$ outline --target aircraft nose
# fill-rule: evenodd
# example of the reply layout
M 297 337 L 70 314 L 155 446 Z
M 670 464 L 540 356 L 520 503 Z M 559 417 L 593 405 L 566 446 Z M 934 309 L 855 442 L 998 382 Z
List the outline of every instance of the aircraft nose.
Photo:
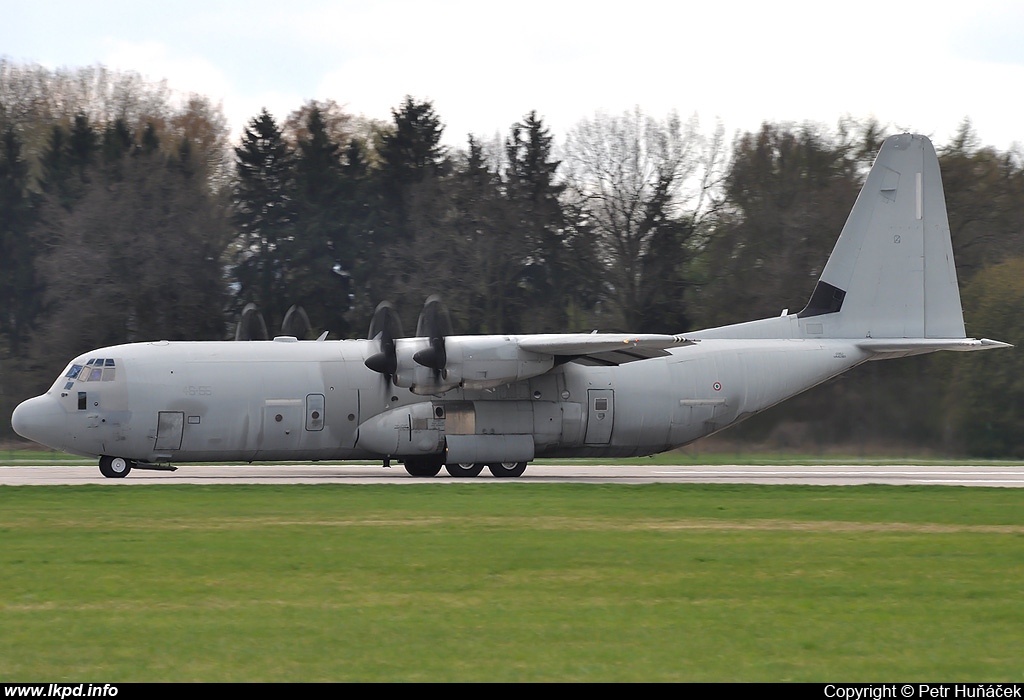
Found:
M 50 396 L 42 395 L 27 400 L 18 405 L 12 414 L 11 423 L 14 430 L 23 437 L 41 444 L 56 448 L 61 449 L 65 432 L 66 414 L 62 406 Z

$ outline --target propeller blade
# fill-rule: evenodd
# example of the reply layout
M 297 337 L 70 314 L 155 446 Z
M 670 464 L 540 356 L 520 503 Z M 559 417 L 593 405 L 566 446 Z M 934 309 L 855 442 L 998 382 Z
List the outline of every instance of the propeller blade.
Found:
M 452 327 L 448 310 L 442 301 L 440 296 L 435 294 L 428 297 L 418 320 L 416 337 L 441 337 L 453 335 Z
M 367 338 L 377 340 L 379 345 L 379 351 L 365 360 L 364 364 L 370 369 L 384 375 L 390 379 L 397 370 L 397 356 L 395 339 L 404 336 L 400 320 L 391 303 L 384 301 L 377 305 L 371 321 Z
M 452 327 L 448 311 L 438 295 L 431 295 L 427 300 L 420 315 L 417 326 L 417 337 L 429 337 L 430 346 L 415 353 L 413 357 L 414 361 L 423 366 L 433 369 L 437 372 L 443 372 L 447 361 L 445 346 L 445 337 L 452 334 Z
M 400 319 L 392 304 L 386 300 L 377 305 L 369 327 L 368 338 L 371 339 L 375 338 L 378 334 L 383 332 L 393 340 L 404 336 Z
M 281 328 L 281 335 L 286 336 L 293 336 L 301 340 L 306 338 L 309 334 L 311 330 L 311 325 L 307 315 L 302 306 L 292 305 L 286 312 Z
M 249 303 L 243 309 L 236 327 L 235 340 L 239 341 L 262 340 L 268 340 L 269 336 L 266 324 L 255 303 Z

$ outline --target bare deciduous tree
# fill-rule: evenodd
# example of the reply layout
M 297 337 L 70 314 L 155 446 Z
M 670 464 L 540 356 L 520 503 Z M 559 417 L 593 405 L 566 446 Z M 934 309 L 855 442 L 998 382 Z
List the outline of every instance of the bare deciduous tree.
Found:
M 673 111 L 663 121 L 647 115 L 637 108 L 616 117 L 602 113 L 578 123 L 567 138 L 563 163 L 568 193 L 593 236 L 593 241 L 611 286 L 610 295 L 615 307 L 614 324 L 631 327 L 683 322 L 681 287 L 685 285 L 684 263 L 689 257 L 686 246 L 711 202 L 707 192 L 717 176 L 722 142 L 720 129 L 710 140 L 700 134 L 696 117 L 684 122 Z M 667 291 L 678 292 L 676 312 L 665 318 L 664 299 L 656 298 Z

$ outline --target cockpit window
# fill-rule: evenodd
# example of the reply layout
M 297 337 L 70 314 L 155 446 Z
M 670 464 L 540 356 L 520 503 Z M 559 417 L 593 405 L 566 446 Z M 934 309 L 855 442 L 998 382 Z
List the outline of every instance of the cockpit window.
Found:
M 67 381 L 64 388 L 66 391 L 72 389 L 74 380 L 79 377 L 83 369 L 83 365 L 73 363 L 64 376 Z
M 83 365 L 74 364 L 65 375 L 68 382 L 65 389 L 70 389 L 73 381 L 85 382 L 102 381 L 114 381 L 116 376 L 116 364 L 114 358 L 91 358 Z

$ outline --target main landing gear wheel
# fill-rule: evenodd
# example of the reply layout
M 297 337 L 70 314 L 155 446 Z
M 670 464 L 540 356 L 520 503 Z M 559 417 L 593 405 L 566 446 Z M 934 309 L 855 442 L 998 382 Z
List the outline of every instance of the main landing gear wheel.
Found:
M 441 457 L 428 457 L 424 458 L 409 458 L 404 461 L 404 465 L 407 472 L 414 477 L 435 477 L 440 471 L 443 464 Z
M 99 468 L 102 475 L 107 478 L 124 478 L 131 472 L 134 462 L 120 457 L 116 457 L 102 456 L 99 462 Z
M 483 471 L 484 463 L 461 463 L 459 464 L 446 464 L 445 468 L 452 477 L 460 478 L 465 477 L 476 477 Z
M 503 462 L 501 463 L 488 463 L 487 467 L 493 476 L 499 478 L 520 477 L 525 471 L 527 466 L 527 462 Z

